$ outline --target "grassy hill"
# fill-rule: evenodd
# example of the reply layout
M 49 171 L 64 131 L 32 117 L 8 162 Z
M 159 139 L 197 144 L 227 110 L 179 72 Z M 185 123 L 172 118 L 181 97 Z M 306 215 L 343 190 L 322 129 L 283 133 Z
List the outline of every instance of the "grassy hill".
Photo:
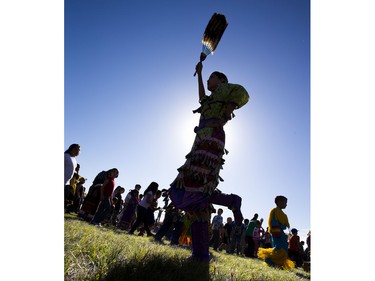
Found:
M 186 260 L 191 253 L 190 249 L 173 246 L 169 246 L 167 241 L 162 245 L 155 243 L 152 238 L 140 237 L 126 234 L 124 231 L 111 227 L 98 228 L 78 219 L 76 215 L 65 214 L 64 229 L 64 280 L 104 280 L 119 281 L 146 280 L 150 281 L 157 280 L 191 281 L 226 280 L 234 281 L 240 280 L 277 281 L 310 280 L 310 274 L 300 269 L 295 269 L 288 271 L 267 267 L 261 260 L 242 257 L 219 252 L 212 252 L 213 258 L 208 265 Z

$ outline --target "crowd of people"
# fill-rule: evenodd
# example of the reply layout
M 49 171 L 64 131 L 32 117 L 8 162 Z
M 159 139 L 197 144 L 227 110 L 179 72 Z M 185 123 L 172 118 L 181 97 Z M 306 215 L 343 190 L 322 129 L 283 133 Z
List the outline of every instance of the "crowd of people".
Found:
M 84 185 L 87 180 L 79 174 L 80 166 L 77 162 L 73 174 L 65 186 L 65 190 L 69 190 L 64 201 L 65 213 L 76 213 L 79 218 L 101 228 L 105 224 L 123 230 L 128 234 L 146 235 L 153 238 L 155 242 L 192 248 L 191 225 L 191 217 L 188 213 L 176 208 L 169 198 L 168 190 L 164 189 L 160 190 L 158 183 L 152 181 L 142 194 L 141 185 L 137 184 L 125 195 L 125 188 L 120 186 L 115 187 L 115 180 L 119 175 L 119 170 L 115 168 L 99 172 L 86 192 Z M 256 212 L 250 220 L 246 218 L 239 224 L 234 221 L 232 217 L 227 217 L 224 223 L 222 207 L 215 210 L 213 205 L 210 206 L 212 217 L 209 224 L 210 246 L 214 251 L 224 252 L 250 258 L 262 258 L 268 265 L 287 268 L 302 267 L 305 261 L 310 261 L 310 231 L 306 240 L 306 250 L 304 241 L 300 241 L 297 228 L 292 228 L 289 234 L 285 234 L 283 230 L 290 227 L 286 216 L 282 211 L 286 206 L 287 199 L 281 195 L 275 198 L 276 208 L 271 210 L 267 228 L 263 229 L 263 220 Z M 161 213 L 164 213 L 164 217 L 161 221 Z

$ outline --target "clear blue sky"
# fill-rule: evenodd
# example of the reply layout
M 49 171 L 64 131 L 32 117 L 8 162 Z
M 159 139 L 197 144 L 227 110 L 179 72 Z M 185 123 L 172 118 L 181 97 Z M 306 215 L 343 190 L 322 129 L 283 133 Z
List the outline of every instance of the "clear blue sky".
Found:
M 215 54 L 206 59 L 203 72 L 206 80 L 212 70 L 223 70 L 232 82 L 244 85 L 250 93 L 251 100 L 226 127 L 229 154 L 221 176 L 226 180 L 218 186 L 225 192 L 233 191 L 244 197 L 244 213 L 249 217 L 255 212 L 266 218 L 275 194 L 283 193 L 290 198 L 286 211 L 292 224 L 298 228 L 309 228 L 310 206 L 313 238 L 313 275 L 316 280 L 358 279 L 358 272 L 372 274 L 372 244 L 357 257 L 348 257 L 348 241 L 362 236 L 351 235 L 354 229 L 365 237 L 371 234 L 371 207 L 374 201 L 370 193 L 375 185 L 374 168 L 375 151 L 374 116 L 374 77 L 375 53 L 373 1 L 311 0 L 311 41 L 308 34 L 308 4 L 303 1 L 267 1 L 263 0 L 207 1 L 162 1 L 90 1 L 91 6 L 69 7 L 64 11 L 64 1 L 37 0 L 33 1 L 1 1 L 0 16 L 2 40 L 0 56 L 1 81 L 0 86 L 1 111 L 2 183 L 4 199 L 0 207 L 3 214 L 3 237 L 2 254 L 6 258 L 2 275 L 24 277 L 37 276 L 45 281 L 63 277 L 64 241 L 64 220 L 62 214 L 62 153 L 72 141 L 82 144 L 82 153 L 79 157 L 83 173 L 90 181 L 98 171 L 116 166 L 122 171 L 117 183 L 129 189 L 138 181 L 144 186 L 154 179 L 166 188 L 173 179 L 193 141 L 192 129 L 198 120 L 190 111 L 197 107 L 197 87 L 193 72 L 201 50 L 200 41 L 205 25 L 214 12 L 222 12 L 228 17 L 229 25 Z M 311 81 L 311 163 L 309 159 L 309 77 Z M 311 207 L 309 195 L 309 168 L 311 176 Z M 311 43 L 311 72 L 309 76 L 309 48 Z M 89 1 L 70 1 L 66 3 L 85 4 Z M 149 17 L 156 14 L 159 20 L 152 21 Z M 225 208 L 224 216 L 231 215 Z M 122 2 L 127 6 L 115 6 Z
M 167 188 L 177 175 L 177 168 L 182 165 L 194 139 L 193 129 L 197 124 L 199 116 L 191 112 L 198 107 L 197 77 L 192 77 L 201 51 L 201 40 L 205 27 L 214 12 L 225 14 L 229 24 L 214 54 L 206 59 L 203 70 L 204 82 L 215 69 L 226 73 L 230 82 L 243 85 L 250 94 L 250 102 L 235 113 L 236 117 L 226 125 L 228 154 L 221 175 L 225 182 L 219 183 L 219 189 L 226 193 L 238 193 L 243 199 L 243 212 L 245 217 L 250 219 L 256 212 L 267 221 L 269 210 L 274 207 L 274 196 L 282 194 L 289 198 L 287 213 L 292 227 L 299 229 L 301 237 L 305 236 L 310 226 L 310 2 L 298 0 L 248 1 L 91 1 L 65 1 L 65 49 L 64 144 L 66 149 L 71 143 L 80 143 L 81 153 L 77 160 L 81 167 L 81 174 L 88 179 L 87 189 L 98 172 L 115 167 L 119 168 L 120 175 L 116 183 L 130 190 L 138 182 L 145 188 L 152 181 L 158 182 L 161 188 Z M 224 217 L 233 215 L 224 207 Z

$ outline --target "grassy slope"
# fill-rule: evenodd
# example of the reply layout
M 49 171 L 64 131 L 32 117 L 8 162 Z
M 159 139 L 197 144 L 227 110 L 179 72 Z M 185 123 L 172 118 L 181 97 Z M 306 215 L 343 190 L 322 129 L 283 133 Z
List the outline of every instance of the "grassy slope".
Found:
M 64 248 L 64 268 L 65 280 L 154 280 L 200 281 L 207 280 L 263 280 L 278 281 L 301 280 L 310 280 L 310 274 L 300 269 L 295 269 L 288 271 L 266 267 L 263 262 L 257 259 L 251 259 L 217 252 L 213 252 L 214 257 L 208 265 L 187 261 L 186 257 L 191 254 L 189 249 L 154 243 L 152 238 L 141 237 L 128 235 L 123 231 L 108 227 L 98 228 L 80 220 L 74 215 L 65 215 Z

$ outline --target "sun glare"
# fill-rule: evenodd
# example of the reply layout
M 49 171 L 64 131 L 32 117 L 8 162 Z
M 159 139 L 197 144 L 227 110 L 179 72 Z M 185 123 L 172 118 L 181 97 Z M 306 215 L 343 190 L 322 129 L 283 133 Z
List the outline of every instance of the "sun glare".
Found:
M 189 149 L 190 150 L 194 140 L 195 136 L 194 129 L 196 125 L 197 127 L 199 120 L 199 115 L 195 114 L 196 115 L 192 114 L 184 116 L 180 114 L 177 114 L 172 126 L 173 128 L 175 143 L 177 147 L 176 149 L 179 151 L 182 149 L 188 153 Z

